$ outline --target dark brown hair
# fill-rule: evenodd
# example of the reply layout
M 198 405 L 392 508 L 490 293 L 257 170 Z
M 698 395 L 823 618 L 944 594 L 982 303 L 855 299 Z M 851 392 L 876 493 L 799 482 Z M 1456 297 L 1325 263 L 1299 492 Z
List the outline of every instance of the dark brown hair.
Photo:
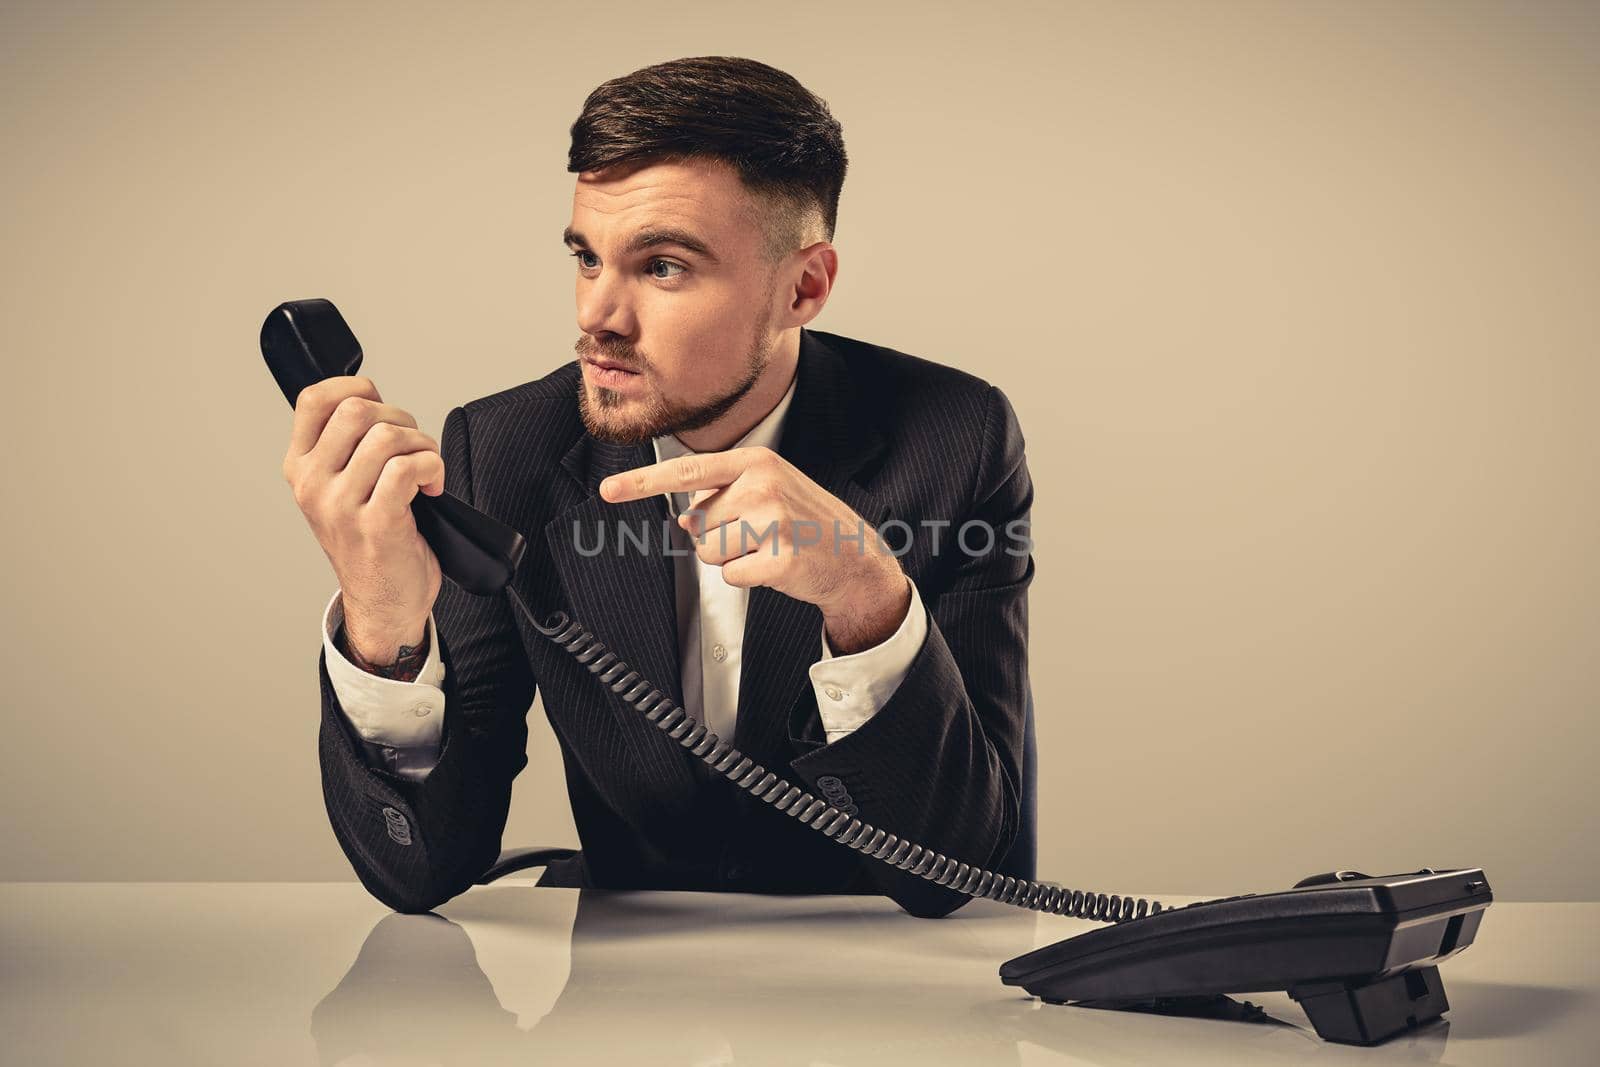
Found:
M 807 215 L 814 209 L 821 214 L 825 239 L 832 241 L 847 162 L 840 123 L 832 117 L 826 103 L 785 72 L 753 59 L 724 56 L 685 57 L 649 66 L 601 84 L 589 94 L 571 130 L 568 172 L 713 158 L 733 167 L 745 187 L 767 208 L 765 222 L 768 256 L 771 261 L 803 245 Z

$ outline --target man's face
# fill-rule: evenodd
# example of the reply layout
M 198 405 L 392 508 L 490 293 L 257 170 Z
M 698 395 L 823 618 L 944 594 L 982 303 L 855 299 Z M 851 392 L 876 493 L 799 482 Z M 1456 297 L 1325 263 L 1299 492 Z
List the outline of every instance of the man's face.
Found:
M 755 203 L 732 170 L 715 161 L 652 164 L 624 174 L 615 170 L 579 173 L 566 242 L 575 254 L 577 322 L 583 332 L 574 346 L 581 359 L 580 410 L 588 432 L 599 438 L 626 444 L 701 428 L 725 413 L 755 385 L 768 363 L 777 335 L 772 329 L 778 273 L 763 259 L 764 235 Z

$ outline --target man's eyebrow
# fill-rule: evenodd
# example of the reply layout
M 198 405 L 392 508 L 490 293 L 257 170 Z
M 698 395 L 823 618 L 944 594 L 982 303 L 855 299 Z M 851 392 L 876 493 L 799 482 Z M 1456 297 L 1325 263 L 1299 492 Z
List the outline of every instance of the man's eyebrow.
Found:
M 688 231 L 670 226 L 650 226 L 639 231 L 631 237 L 624 249 L 625 253 L 632 254 L 648 248 L 664 245 L 677 245 L 714 263 L 720 263 L 719 259 L 703 241 Z M 584 235 L 567 226 L 563 231 L 562 238 L 566 246 L 592 251 L 592 247 Z

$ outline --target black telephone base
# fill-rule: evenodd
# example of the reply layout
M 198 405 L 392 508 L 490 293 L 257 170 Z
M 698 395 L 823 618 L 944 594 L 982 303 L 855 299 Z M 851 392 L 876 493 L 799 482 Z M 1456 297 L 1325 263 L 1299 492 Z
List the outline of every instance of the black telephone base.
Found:
M 1305 1011 L 1319 1036 L 1328 1041 L 1361 1045 L 1377 1044 L 1397 1034 L 1440 1018 L 1450 1007 L 1436 966 L 1429 966 L 1365 983 L 1350 984 L 1338 982 L 1312 983 L 1291 987 L 1287 992 Z
M 1436 965 L 1471 945 L 1493 894 L 1481 868 L 1426 870 L 1374 878 L 1347 871 L 1308 879 L 1289 890 L 1199 902 L 1079 935 L 1011 959 L 1000 968 L 1003 981 L 1053 1003 L 1189 1012 L 1202 997 L 1283 989 L 1300 1004 L 1323 1040 L 1370 1046 L 1442 1016 L 1449 1008 Z

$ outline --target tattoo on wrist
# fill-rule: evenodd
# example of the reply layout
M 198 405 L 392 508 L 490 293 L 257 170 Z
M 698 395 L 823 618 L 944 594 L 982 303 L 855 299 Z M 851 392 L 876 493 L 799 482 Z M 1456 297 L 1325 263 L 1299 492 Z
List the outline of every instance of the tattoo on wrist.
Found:
M 393 680 L 409 682 L 416 679 L 426 662 L 429 648 L 429 637 L 425 628 L 421 643 L 415 646 L 400 645 L 395 663 L 384 665 L 371 663 L 360 656 L 350 644 L 345 628 L 341 623 L 336 632 L 334 644 L 337 650 L 355 665 L 367 673 Z

